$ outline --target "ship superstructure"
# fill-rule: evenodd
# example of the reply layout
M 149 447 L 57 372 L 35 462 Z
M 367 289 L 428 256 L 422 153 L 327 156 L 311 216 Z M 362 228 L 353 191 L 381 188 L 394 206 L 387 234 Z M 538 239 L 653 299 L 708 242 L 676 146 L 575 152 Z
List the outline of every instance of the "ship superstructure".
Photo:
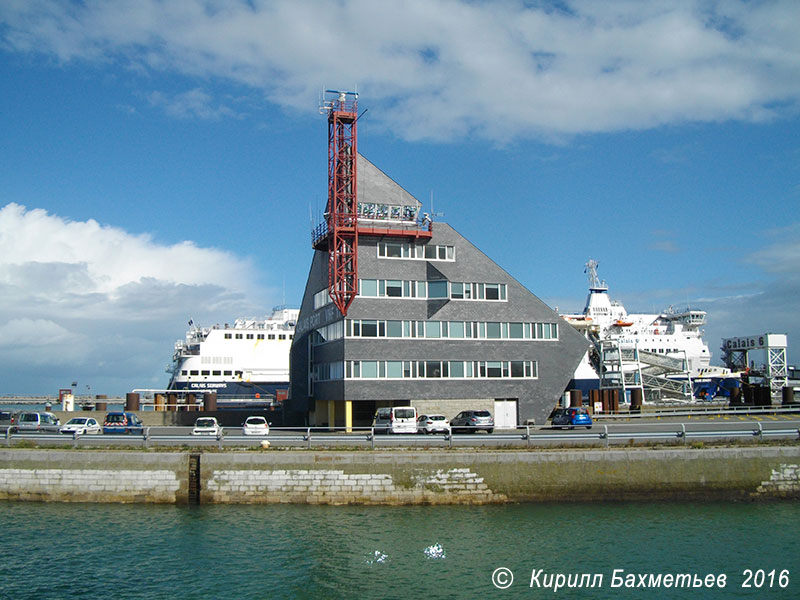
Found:
M 192 321 L 184 339 L 176 342 L 172 363 L 166 369 L 172 375 L 167 389 L 193 393 L 216 392 L 220 402 L 244 400 L 276 401 L 285 398 L 289 385 L 289 354 L 299 310 L 285 307 L 276 307 L 268 319 L 238 319 L 231 325 L 227 324 L 204 327 L 195 326 Z
M 585 266 L 589 281 L 589 293 L 583 314 L 562 314 L 565 320 L 584 333 L 590 343 L 590 347 L 576 371 L 572 386 L 585 391 L 592 388 L 626 390 L 637 387 L 644 390 L 646 399 L 669 397 L 692 399 L 692 378 L 707 376 L 712 369 L 710 365 L 711 354 L 703 336 L 701 327 L 705 324 L 706 312 L 689 308 L 677 312 L 671 307 L 660 313 L 629 313 L 621 303 L 610 299 L 606 283 L 597 277 L 598 262 L 590 259 Z

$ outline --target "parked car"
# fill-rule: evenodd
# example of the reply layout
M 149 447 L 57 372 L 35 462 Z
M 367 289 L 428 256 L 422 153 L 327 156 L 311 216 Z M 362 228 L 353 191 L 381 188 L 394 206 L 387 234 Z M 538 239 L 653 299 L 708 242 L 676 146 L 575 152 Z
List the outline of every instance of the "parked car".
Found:
M 13 426 L 14 430 L 20 432 L 58 432 L 60 424 L 58 417 L 52 413 L 48 412 L 21 412 L 16 419 L 16 423 Z
M 403 406 L 401 407 L 382 407 L 377 410 L 373 422 L 373 426 L 376 433 L 398 434 L 405 433 L 417 433 L 417 417 L 416 408 L 409 406 Z
M 206 435 L 211 436 L 218 436 L 222 434 L 222 428 L 215 417 L 201 417 L 196 420 L 194 427 L 191 433 L 196 436 Z
M 429 414 L 427 415 L 420 415 L 417 420 L 417 433 L 450 433 L 450 423 L 443 414 Z
M 14 425 L 19 414 L 19 411 L 0 411 L 0 431 L 4 431 Z
M 94 417 L 73 417 L 59 429 L 61 433 L 70 434 L 76 433 L 80 435 L 91 434 L 98 434 L 102 433 L 102 427 Z
M 269 424 L 264 416 L 249 416 L 245 421 L 243 425 L 243 434 L 246 435 L 265 436 L 269 434 Z
M 143 424 L 139 417 L 134 412 L 110 412 L 106 414 L 103 425 L 103 434 L 143 434 L 144 428 Z
M 473 433 L 479 430 L 486 430 L 490 435 L 493 431 L 494 427 L 494 421 L 491 413 L 487 410 L 466 410 L 459 413 L 450 421 L 450 425 L 453 432 L 462 432 Z
M 555 410 L 552 417 L 552 426 L 560 428 L 563 426 L 567 426 L 571 429 L 577 426 L 584 426 L 591 430 L 592 424 L 592 420 L 586 408 L 580 407 L 572 407 L 568 408 L 560 408 Z

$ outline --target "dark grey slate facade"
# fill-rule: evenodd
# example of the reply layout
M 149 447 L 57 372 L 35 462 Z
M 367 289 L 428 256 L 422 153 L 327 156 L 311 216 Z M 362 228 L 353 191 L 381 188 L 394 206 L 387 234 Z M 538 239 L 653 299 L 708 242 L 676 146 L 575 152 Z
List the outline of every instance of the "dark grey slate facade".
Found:
M 496 400 L 513 403 L 517 424 L 532 419 L 541 424 L 563 393 L 586 348 L 586 340 L 545 304 L 445 222 L 433 224 L 431 239 L 417 240 L 416 244 L 453 248 L 452 260 L 434 260 L 379 257 L 380 242 L 415 242 L 392 236 L 377 237 L 359 236 L 358 271 L 360 281 L 447 282 L 447 298 L 365 297 L 363 287 L 346 315 L 351 324 L 342 328 L 352 334 L 320 344 L 313 332 L 343 318 L 333 303 L 314 310 L 314 295 L 328 287 L 328 253 L 315 250 L 291 352 L 291 386 L 287 409 L 296 422 L 306 420 L 313 425 L 370 425 L 376 406 L 412 404 L 425 411 L 445 413 L 450 419 L 462 408 L 492 408 Z M 419 322 L 433 322 L 434 328 L 458 331 L 452 323 L 488 324 L 492 332 L 503 323 L 503 332 L 520 329 L 518 324 L 556 324 L 556 339 L 520 339 L 507 335 L 493 339 L 485 332 L 479 339 L 454 337 L 405 337 Z M 357 367 L 344 366 L 329 379 L 311 381 L 315 364 L 354 364 L 350 361 L 388 361 L 420 364 L 418 376 L 393 378 L 355 375 Z M 361 188 L 374 192 L 367 201 L 391 204 L 397 198 L 408 204 L 410 196 L 380 171 L 359 156 L 359 200 L 365 200 Z M 409 321 L 402 337 L 357 337 L 352 321 Z M 453 283 L 501 284 L 505 299 L 456 299 L 451 296 Z M 474 373 L 481 373 L 478 364 L 513 366 L 505 371 L 487 370 L 495 376 L 449 376 L 461 362 L 475 364 Z M 532 365 L 535 376 L 508 376 L 515 367 L 518 375 L 521 364 Z M 430 367 L 441 360 L 443 373 Z

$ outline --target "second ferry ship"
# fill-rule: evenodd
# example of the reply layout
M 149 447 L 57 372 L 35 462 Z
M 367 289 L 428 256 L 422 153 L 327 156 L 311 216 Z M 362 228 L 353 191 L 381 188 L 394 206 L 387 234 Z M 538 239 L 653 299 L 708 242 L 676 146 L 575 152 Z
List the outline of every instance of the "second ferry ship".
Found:
M 172 363 L 166 369 L 172 375 L 167 389 L 189 393 L 216 392 L 220 405 L 251 402 L 274 403 L 284 400 L 288 392 L 289 382 L 289 356 L 299 309 L 276 307 L 268 319 L 238 319 L 231 325 L 227 324 L 204 327 L 195 326 L 191 320 L 185 339 L 176 342 Z

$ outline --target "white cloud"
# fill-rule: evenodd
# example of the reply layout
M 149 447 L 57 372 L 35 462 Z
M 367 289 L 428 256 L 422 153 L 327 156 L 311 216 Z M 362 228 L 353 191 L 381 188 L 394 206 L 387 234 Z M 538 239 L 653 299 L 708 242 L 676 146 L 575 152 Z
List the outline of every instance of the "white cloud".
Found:
M 800 95 L 800 36 L 796 36 L 800 7 L 794 0 L 759 2 L 649 2 L 576 0 L 556 3 L 479 2 L 416 0 L 395 3 L 352 0 L 337 2 L 235 2 L 128 0 L 76 4 L 51 0 L 15 0 L 0 5 L 4 46 L 19 51 L 48 53 L 63 61 L 115 61 L 134 72 L 170 72 L 249 85 L 279 105 L 310 111 L 321 87 L 358 87 L 373 113 L 371 118 L 407 138 L 448 139 L 473 132 L 499 143 L 524 136 L 551 139 L 580 133 L 649 128 L 674 122 L 770 119 L 797 108 Z M 157 94 L 149 96 L 182 116 L 222 117 L 232 110 L 195 88 L 181 96 Z
M 189 316 L 201 324 L 263 314 L 264 306 L 256 306 L 249 298 L 264 297 L 265 291 L 252 287 L 252 264 L 225 251 L 198 247 L 189 241 L 169 246 L 157 244 L 148 235 L 137 235 L 90 221 L 70 221 L 38 209 L 29 210 L 13 202 L 0 209 L 0 374 L 4 392 L 51 393 L 66 382 L 55 379 L 60 372 L 83 373 L 85 377 L 116 387 L 108 393 L 121 393 L 134 387 L 166 384 L 165 366 L 171 356 L 172 342 L 183 336 Z

